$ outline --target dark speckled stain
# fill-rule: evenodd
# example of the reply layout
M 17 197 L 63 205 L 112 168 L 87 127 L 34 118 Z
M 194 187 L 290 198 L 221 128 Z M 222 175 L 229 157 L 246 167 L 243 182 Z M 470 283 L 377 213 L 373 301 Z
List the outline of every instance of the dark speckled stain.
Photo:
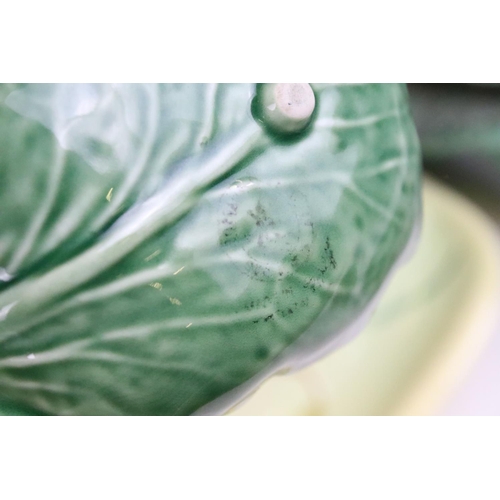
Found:
M 254 280 L 276 285 L 271 296 L 256 298 L 244 305 L 246 310 L 274 307 L 274 313 L 252 320 L 253 324 L 272 323 L 282 318 L 292 322 L 295 311 L 308 307 L 309 303 L 307 295 L 319 293 L 318 284 L 331 282 L 330 273 L 338 267 L 334 254 L 333 239 L 329 236 L 324 239 L 321 247 L 315 250 L 315 229 L 307 211 L 307 203 L 301 203 L 300 192 L 280 201 L 283 208 L 276 221 L 265 200 L 254 194 L 251 199 L 242 191 L 245 182 L 258 182 L 256 178 L 249 181 L 236 181 L 219 200 L 219 244 L 226 248 L 229 258 L 235 249 L 242 250 L 247 254 L 248 262 L 242 266 L 238 262 L 238 271 Z M 312 251 L 318 252 L 322 267 L 310 268 L 306 271 L 307 278 L 299 285 L 296 281 L 292 287 L 287 281 L 296 271 L 300 275 L 304 273 L 304 266 L 309 266 Z M 285 221 L 278 219 L 284 213 L 296 222 L 292 234 L 288 233 L 285 239 L 280 232 Z M 272 266 L 266 266 L 267 251 L 274 259 L 274 254 L 282 252 L 283 269 L 276 269 Z
M 239 241 L 243 241 L 247 239 L 251 236 L 253 227 L 250 221 L 241 221 L 238 225 L 232 224 L 227 220 L 229 219 L 225 219 L 221 222 L 227 226 L 220 236 L 219 240 L 219 244 L 222 246 L 230 245 Z
M 328 236 L 326 239 L 325 248 L 325 252 L 327 256 L 328 261 L 330 265 L 334 269 L 335 269 L 337 265 L 336 261 L 334 257 L 333 251 L 331 247 L 330 239 Z
M 323 275 L 331 268 L 336 269 L 337 265 L 331 245 L 330 239 L 331 238 L 327 237 L 325 242 L 324 251 L 325 266 L 318 271 Z
M 266 226 L 271 227 L 275 225 L 274 221 L 269 217 L 266 211 L 263 207 L 259 201 L 256 206 L 255 211 L 248 210 L 248 214 L 255 220 L 255 225 L 259 227 L 262 226 Z

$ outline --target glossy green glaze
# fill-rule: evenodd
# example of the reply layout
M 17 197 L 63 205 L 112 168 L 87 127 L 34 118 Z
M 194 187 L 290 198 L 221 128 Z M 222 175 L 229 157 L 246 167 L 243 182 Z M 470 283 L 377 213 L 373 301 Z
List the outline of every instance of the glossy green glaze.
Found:
M 314 85 L 315 109 L 309 126 L 297 135 L 272 134 L 252 110 L 254 84 L 188 85 L 43 85 L 3 86 L 0 96 L 0 396 L 49 414 L 191 414 L 210 406 L 210 412 L 226 411 L 228 393 L 233 404 L 243 395 L 233 389 L 276 371 L 300 366 L 302 352 L 308 356 L 346 329 L 366 309 L 405 247 L 420 215 L 420 160 L 418 143 L 408 108 L 406 87 L 399 85 Z

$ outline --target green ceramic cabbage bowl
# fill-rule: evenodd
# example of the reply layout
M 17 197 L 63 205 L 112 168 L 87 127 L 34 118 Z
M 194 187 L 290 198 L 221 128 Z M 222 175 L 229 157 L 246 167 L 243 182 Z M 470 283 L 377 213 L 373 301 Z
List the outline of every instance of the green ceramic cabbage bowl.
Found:
M 9 409 L 22 406 L 32 412 L 61 415 L 168 415 L 217 414 L 227 410 L 271 375 L 304 367 L 361 329 L 384 283 L 420 228 L 420 152 L 404 85 L 228 84 L 0 85 L 0 396 Z

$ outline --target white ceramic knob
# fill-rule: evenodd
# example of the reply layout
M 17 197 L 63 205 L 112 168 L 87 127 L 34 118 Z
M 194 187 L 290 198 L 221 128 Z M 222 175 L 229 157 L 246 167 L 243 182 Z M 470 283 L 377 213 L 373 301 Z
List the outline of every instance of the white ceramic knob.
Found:
M 276 83 L 274 84 L 264 84 L 262 90 L 262 107 L 263 118 L 269 126 L 277 131 L 287 133 L 295 133 L 301 131 L 306 127 L 310 120 L 315 107 L 315 97 L 312 89 L 310 85 L 306 83 Z

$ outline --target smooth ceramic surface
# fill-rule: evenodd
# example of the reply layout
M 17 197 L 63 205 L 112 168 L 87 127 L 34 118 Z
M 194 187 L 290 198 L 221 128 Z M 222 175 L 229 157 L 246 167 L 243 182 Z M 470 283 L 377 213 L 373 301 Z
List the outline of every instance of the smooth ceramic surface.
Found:
M 84 85 L 3 85 L 0 94 L 0 398 L 49 414 L 186 414 L 223 411 L 245 394 L 234 390 L 253 380 L 302 365 L 359 317 L 377 293 L 418 224 L 420 213 L 420 159 L 418 142 L 409 112 L 406 88 L 400 85 L 312 85 L 315 99 L 312 114 L 301 123 L 301 130 L 269 126 L 255 84 L 117 85 Z

